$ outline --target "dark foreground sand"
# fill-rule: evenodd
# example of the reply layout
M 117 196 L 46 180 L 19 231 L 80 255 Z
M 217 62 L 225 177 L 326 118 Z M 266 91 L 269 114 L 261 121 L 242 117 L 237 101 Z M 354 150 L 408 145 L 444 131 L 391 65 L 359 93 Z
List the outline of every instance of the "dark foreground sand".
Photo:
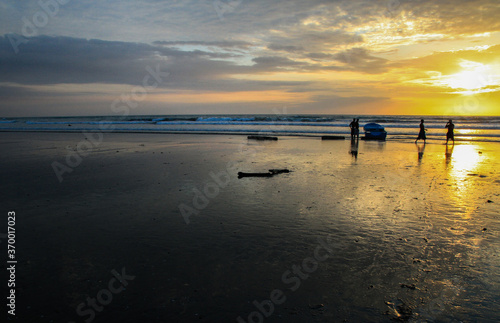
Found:
M 422 154 L 422 145 L 393 142 L 360 142 L 357 148 L 348 141 L 323 141 L 313 138 L 281 138 L 276 142 L 252 142 L 241 136 L 105 134 L 101 142 L 90 145 L 91 151 L 59 181 L 51 165 L 55 162 L 68 166 L 65 158 L 85 139 L 82 134 L 0 133 L 2 212 L 16 211 L 16 318 L 19 322 L 226 322 L 286 322 L 382 322 L 397 318 L 402 321 L 473 322 L 495 322 L 500 312 L 499 239 L 500 148 L 498 144 L 462 144 L 448 150 L 442 145 L 427 145 Z M 260 172 L 272 168 L 289 168 L 292 172 L 268 178 L 236 178 L 237 171 Z M 5 270 L 1 289 L 7 298 Z M 2 236 L 2 253 L 6 255 L 6 238 Z M 357 159 L 349 152 L 358 149 Z M 5 220 L 0 232 L 7 232 Z

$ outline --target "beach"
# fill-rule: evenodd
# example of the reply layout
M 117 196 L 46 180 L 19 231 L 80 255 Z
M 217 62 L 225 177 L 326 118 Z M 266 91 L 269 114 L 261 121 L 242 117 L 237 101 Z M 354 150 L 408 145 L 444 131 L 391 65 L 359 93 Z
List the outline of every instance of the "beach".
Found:
M 94 137 L 80 133 L 11 133 L 0 133 L 3 212 L 16 211 L 16 317 L 8 316 L 10 321 L 35 322 L 349 322 L 421 321 L 452 322 L 495 322 L 500 311 L 500 251 L 498 205 L 500 201 L 500 143 L 464 142 L 446 146 L 441 142 L 424 145 L 406 142 L 324 141 L 317 137 L 282 136 L 276 141 L 253 141 L 242 135 L 103 133 Z M 237 178 L 237 172 L 266 172 L 270 169 L 287 169 L 291 172 L 268 177 Z

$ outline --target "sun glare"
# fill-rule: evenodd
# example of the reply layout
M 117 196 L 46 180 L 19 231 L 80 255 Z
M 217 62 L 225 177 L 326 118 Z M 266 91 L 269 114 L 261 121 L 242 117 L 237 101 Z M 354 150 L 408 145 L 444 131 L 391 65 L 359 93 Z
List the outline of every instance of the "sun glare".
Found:
M 478 153 L 478 149 L 472 145 L 456 145 L 452 150 L 452 166 L 451 175 L 457 179 L 462 179 L 466 178 L 468 173 L 473 173 L 478 171 L 479 163 L 481 159 L 481 155 Z
M 471 61 L 463 60 L 460 64 L 463 70 L 463 71 L 452 75 L 442 76 L 440 82 L 444 85 L 457 90 L 461 90 L 460 93 L 465 94 L 472 94 L 485 92 L 489 91 L 488 86 L 497 85 L 494 79 L 491 66 L 480 63 Z

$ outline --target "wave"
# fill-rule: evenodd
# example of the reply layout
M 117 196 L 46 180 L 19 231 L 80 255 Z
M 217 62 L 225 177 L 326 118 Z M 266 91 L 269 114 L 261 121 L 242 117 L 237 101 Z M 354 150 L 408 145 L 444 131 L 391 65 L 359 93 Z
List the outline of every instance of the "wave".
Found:
M 152 115 L 148 116 L 106 116 L 72 117 L 5 118 L 0 119 L 0 131 L 57 131 L 64 132 L 87 131 L 102 131 L 100 125 L 111 125 L 110 129 L 117 132 L 182 133 L 234 133 L 247 134 L 266 133 L 284 135 L 308 135 L 315 136 L 320 135 L 337 134 L 349 136 L 350 131 L 348 126 L 354 116 L 344 115 Z M 428 137 L 439 139 L 444 136 L 444 126 L 450 117 L 444 116 L 359 116 L 361 129 L 365 123 L 376 122 L 385 127 L 388 132 L 388 140 L 407 138 L 417 137 L 420 119 L 424 117 Z M 469 138 L 473 141 L 491 139 L 500 142 L 500 117 L 453 117 L 456 137 Z
M 247 126 L 267 126 L 271 127 L 278 126 L 311 127 L 321 127 L 348 128 L 349 124 L 345 121 L 330 122 L 324 121 L 298 121 L 293 119 L 290 121 L 279 120 L 265 121 L 255 121 L 248 118 L 216 117 L 218 118 L 201 118 L 181 119 L 169 118 L 172 120 L 165 120 L 165 118 L 151 118 L 151 120 L 133 120 L 111 121 L 77 121 L 73 120 L 63 121 L 25 121 L 26 124 L 31 125 L 99 125 L 103 124 L 132 125 L 143 124 L 160 125 L 215 125 L 236 126 L 240 125 Z M 482 124 L 477 123 L 475 124 L 467 123 L 461 124 L 457 122 L 455 125 L 456 130 L 462 129 L 473 130 L 500 130 L 500 123 Z M 418 129 L 419 123 L 403 123 L 391 121 L 391 123 L 382 123 L 379 119 L 379 123 L 386 128 L 395 128 Z M 426 123 L 426 128 L 431 129 L 444 129 L 444 123 L 430 123 Z M 14 123 L 17 121 L 6 121 L 2 120 L 0 123 Z M 360 123 L 361 128 L 365 123 Z
M 309 134 L 313 135 L 328 134 L 338 134 L 349 135 L 350 131 L 334 129 L 330 130 L 298 129 L 272 129 L 250 128 L 246 129 L 236 128 L 198 128 L 194 127 L 173 129 L 173 128 L 111 128 L 104 130 L 93 128 L 83 128 L 73 127 L 69 129 L 66 127 L 17 127 L 13 128 L 5 127 L 0 127 L 0 130 L 7 131 L 47 131 L 70 132 L 90 132 L 94 131 L 109 132 L 128 132 L 132 133 L 136 132 L 149 133 L 162 132 L 167 133 L 180 132 L 187 133 L 191 132 L 195 133 L 200 132 L 213 133 L 243 133 L 254 134 L 258 133 L 279 134 Z M 500 133 L 483 133 L 479 134 L 469 133 L 465 133 L 461 134 L 456 132 L 454 137 L 481 138 L 500 138 Z M 411 133 L 399 131 L 389 132 L 390 137 L 402 136 L 406 138 L 412 138 L 416 136 L 416 133 Z M 436 133 L 428 132 L 427 137 L 444 137 L 444 133 Z
M 91 125 L 110 124 L 151 124 L 154 122 L 148 121 L 27 121 L 24 123 L 28 124 L 39 125 L 48 125 L 67 124 L 65 125 L 74 124 L 87 124 Z

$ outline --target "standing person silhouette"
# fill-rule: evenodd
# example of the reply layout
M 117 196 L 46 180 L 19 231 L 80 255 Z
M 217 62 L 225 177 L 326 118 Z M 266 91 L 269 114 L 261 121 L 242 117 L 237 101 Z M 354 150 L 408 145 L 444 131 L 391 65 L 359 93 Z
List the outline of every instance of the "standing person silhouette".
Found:
M 356 129 L 356 120 L 354 117 L 353 120 L 349 125 L 349 126 L 351 130 L 351 139 L 352 141 L 355 137 Z
M 359 118 L 358 118 L 355 123 L 355 134 L 358 139 L 359 139 Z
M 426 136 L 425 131 L 428 129 L 425 129 L 424 122 L 423 118 L 422 120 L 421 118 L 420 129 L 417 139 L 415 141 L 416 144 L 419 139 L 425 140 L 424 141 L 424 145 L 426 142 Z
M 451 139 L 453 142 L 454 145 L 454 123 L 453 125 L 451 118 L 445 126 L 448 130 L 446 136 L 446 144 L 448 144 L 448 141 Z

